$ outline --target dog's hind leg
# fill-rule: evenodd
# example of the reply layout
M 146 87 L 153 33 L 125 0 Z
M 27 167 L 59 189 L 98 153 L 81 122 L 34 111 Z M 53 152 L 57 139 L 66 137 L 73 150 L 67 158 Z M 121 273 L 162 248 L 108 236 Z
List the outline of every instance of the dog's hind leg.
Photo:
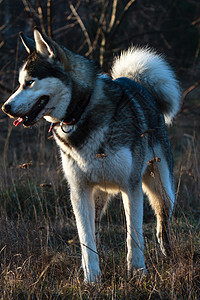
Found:
M 75 185 L 70 184 L 71 200 L 76 220 L 79 237 L 82 253 L 82 264 L 84 272 L 84 276 L 85 282 L 100 282 L 101 278 L 100 279 L 101 273 L 99 266 L 99 258 L 97 252 L 96 246 L 95 229 L 95 211 L 94 202 L 92 199 L 92 188 L 87 186 L 83 187 L 77 185 L 73 186 Z
M 175 198 L 173 178 L 173 174 L 170 171 L 166 160 L 163 155 L 160 162 L 153 162 L 148 166 L 146 171 L 143 176 L 143 190 L 147 195 L 149 199 L 151 205 L 155 212 L 157 219 L 157 238 L 160 245 L 162 251 L 164 255 L 170 255 L 171 251 L 171 246 L 169 232 L 169 221 L 171 216 Z
M 128 249 L 127 257 L 128 275 L 131 276 L 134 268 L 137 270 L 142 270 L 142 271 L 146 270 L 145 265 L 143 252 L 144 248 L 143 235 L 142 229 L 143 221 L 143 202 L 142 183 L 140 182 L 135 186 L 131 186 L 127 192 L 122 192 L 122 197 L 125 211 L 127 227 L 127 251 Z

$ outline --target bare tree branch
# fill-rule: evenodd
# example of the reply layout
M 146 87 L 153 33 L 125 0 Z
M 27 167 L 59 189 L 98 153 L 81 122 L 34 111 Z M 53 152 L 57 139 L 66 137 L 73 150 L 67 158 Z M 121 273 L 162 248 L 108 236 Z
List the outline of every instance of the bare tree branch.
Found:
M 117 4 L 118 0 L 113 0 L 112 12 L 111 17 L 110 23 L 107 31 L 109 33 L 113 27 L 115 22 L 116 16 Z
M 100 49 L 100 65 L 102 68 L 104 61 L 104 55 L 105 51 L 106 39 L 105 35 L 102 31 L 102 39 Z
M 187 95 L 197 87 L 200 85 L 200 80 L 199 80 L 196 82 L 186 90 L 183 94 L 182 100 L 183 98 L 182 106 L 183 108 L 183 103 Z
M 109 37 L 112 37 L 112 39 L 122 21 L 128 11 L 131 6 L 135 1 L 136 0 L 130 0 L 126 5 L 124 8 L 122 13 L 119 19 L 116 21 L 115 26 L 114 26 L 112 31 L 111 32 L 111 36 Z
M 67 22 L 68 20 L 69 22 L 70 18 L 71 20 L 74 15 L 72 11 L 67 17 Z M 75 8 L 76 12 L 79 7 L 81 2 L 81 0 L 79 0 L 76 4 Z
M 46 33 L 44 25 L 44 21 L 42 8 L 40 4 L 39 0 L 37 0 L 37 9 L 39 17 L 40 23 L 41 28 L 43 33 L 46 34 Z
M 86 54 L 86 56 L 90 54 L 91 52 L 95 50 L 100 36 L 102 36 L 101 46 L 102 45 L 104 44 L 105 47 L 104 39 L 103 41 L 104 37 L 105 39 L 105 34 L 103 28 L 103 23 L 105 23 L 105 12 L 108 6 L 109 2 L 108 0 L 102 7 L 102 9 L 100 17 L 98 21 L 98 26 L 95 37 L 93 42 L 91 51 L 88 51 Z M 101 55 L 100 53 L 100 57 L 103 52 L 102 51 L 102 47 L 100 50 Z M 96 18 L 97 20 L 97 17 Z
M 51 39 L 52 37 L 52 2 L 51 0 L 47 0 L 47 18 L 48 34 Z
M 87 51 L 91 52 L 92 50 L 92 44 L 89 36 L 85 26 L 77 12 L 74 7 L 73 4 L 70 4 L 70 8 L 75 17 L 76 17 L 77 21 L 79 24 L 85 36 L 88 46 L 89 50 Z
M 27 1 L 26 0 L 22 0 L 23 4 L 24 4 L 25 10 L 27 13 L 31 13 L 31 10 L 29 6 Z

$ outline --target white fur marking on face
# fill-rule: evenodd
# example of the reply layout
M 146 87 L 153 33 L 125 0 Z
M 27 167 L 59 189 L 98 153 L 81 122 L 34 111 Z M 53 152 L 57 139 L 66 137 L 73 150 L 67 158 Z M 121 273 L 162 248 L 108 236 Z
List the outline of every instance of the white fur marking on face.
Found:
M 25 68 L 26 64 L 24 64 L 19 73 L 19 81 L 20 85 L 23 85 L 24 84 L 27 77 L 28 77 L 28 73 L 26 69 L 25 71 Z

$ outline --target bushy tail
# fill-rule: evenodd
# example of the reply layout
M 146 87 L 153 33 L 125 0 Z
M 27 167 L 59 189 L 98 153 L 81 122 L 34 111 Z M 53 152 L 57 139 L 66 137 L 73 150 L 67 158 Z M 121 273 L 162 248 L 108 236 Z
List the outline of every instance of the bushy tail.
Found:
M 154 96 L 159 103 L 161 109 L 164 115 L 166 123 L 170 124 L 173 118 L 179 110 L 181 101 L 181 94 L 179 84 L 173 71 L 166 61 L 159 55 L 150 49 L 148 48 L 136 48 L 132 47 L 128 51 L 122 52 L 121 56 L 115 59 L 111 72 L 113 80 L 120 77 L 127 77 L 139 83 L 147 88 Z

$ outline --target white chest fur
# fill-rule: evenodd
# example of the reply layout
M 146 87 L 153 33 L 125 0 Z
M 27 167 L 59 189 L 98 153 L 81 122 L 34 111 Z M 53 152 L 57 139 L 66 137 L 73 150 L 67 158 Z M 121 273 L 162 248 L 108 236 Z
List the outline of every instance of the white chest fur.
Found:
M 67 144 L 67 137 L 65 133 L 63 133 L 61 129 L 57 129 L 57 134 L 59 137 L 55 135 L 56 141 L 61 150 L 61 154 L 63 170 L 68 181 L 68 182 L 75 181 L 80 183 L 84 181 L 88 181 L 92 184 L 107 189 L 111 189 L 118 190 L 124 186 L 126 180 L 129 176 L 133 167 L 133 160 L 131 150 L 126 147 L 119 148 L 115 153 L 108 145 L 104 145 L 104 153 L 99 153 L 100 146 L 105 139 L 105 136 L 108 130 L 109 129 L 105 127 L 93 132 L 87 141 L 79 151 L 72 146 Z

